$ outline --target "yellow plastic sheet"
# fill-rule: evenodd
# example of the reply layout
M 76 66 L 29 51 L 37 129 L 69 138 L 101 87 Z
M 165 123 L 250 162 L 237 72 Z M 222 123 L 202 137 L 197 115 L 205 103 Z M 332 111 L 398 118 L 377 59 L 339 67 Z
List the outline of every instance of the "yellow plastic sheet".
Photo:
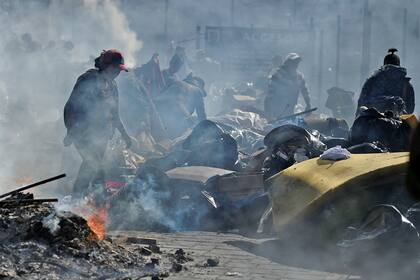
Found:
M 309 160 L 293 166 L 270 178 L 267 182 L 271 188 L 270 192 L 273 208 L 274 225 L 277 232 L 281 232 L 284 227 L 293 220 L 295 222 L 306 215 L 309 212 L 323 203 L 327 203 L 326 197 L 334 197 L 334 195 L 345 195 L 345 191 L 357 192 L 381 184 L 385 184 L 397 180 L 404 181 L 409 155 L 408 153 L 386 153 L 382 154 L 368 154 L 352 155 L 350 159 L 339 161 L 325 161 L 318 158 Z

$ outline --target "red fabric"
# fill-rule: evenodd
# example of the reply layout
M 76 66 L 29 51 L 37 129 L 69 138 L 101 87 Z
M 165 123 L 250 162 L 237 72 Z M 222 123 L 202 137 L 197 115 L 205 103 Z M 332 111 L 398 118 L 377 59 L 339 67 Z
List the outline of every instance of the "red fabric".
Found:
M 112 181 L 108 181 L 105 183 L 105 187 L 108 189 L 115 189 L 120 188 L 126 185 L 126 183 L 124 182 Z

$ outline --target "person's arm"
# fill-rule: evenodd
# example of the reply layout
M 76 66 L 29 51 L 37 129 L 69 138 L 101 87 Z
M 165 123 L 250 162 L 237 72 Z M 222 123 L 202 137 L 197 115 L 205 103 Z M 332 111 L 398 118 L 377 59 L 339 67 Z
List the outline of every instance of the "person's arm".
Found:
M 115 107 L 113 111 L 113 120 L 114 126 L 120 133 L 122 137 L 126 143 L 127 148 L 129 148 L 130 147 L 132 143 L 131 138 L 128 134 L 122 121 L 120 117 L 119 110 L 119 101 L 118 90 L 115 86 Z
M 406 106 L 406 110 L 408 114 L 412 114 L 414 112 L 415 104 L 415 94 L 414 89 L 410 82 L 407 82 L 407 85 L 405 91 L 404 97 L 404 101 Z

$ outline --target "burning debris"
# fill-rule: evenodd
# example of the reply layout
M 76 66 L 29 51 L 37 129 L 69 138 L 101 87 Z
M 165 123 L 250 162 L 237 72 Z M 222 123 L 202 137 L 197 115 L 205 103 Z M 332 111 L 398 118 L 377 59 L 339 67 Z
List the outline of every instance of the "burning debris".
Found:
M 0 208 L 0 221 L 1 233 L 0 258 L 3 264 L 0 273 L 2 277 L 18 277 L 30 279 L 39 279 L 48 274 L 51 279 L 96 279 L 130 277 L 137 278 L 156 275 L 164 275 L 171 269 L 172 265 L 165 268 L 166 262 L 162 259 L 186 260 L 186 258 L 176 253 L 172 254 L 158 252 L 154 253 L 150 250 L 138 244 L 123 244 L 115 241 L 110 237 L 100 241 L 101 236 L 96 234 L 85 219 L 70 212 L 57 213 L 52 205 L 31 205 L 14 208 Z
M 148 276 L 155 277 L 167 277 L 170 272 L 179 272 L 182 268 L 181 264 L 193 261 L 181 248 L 174 253 L 162 252 L 157 244 L 156 240 L 135 238 L 126 238 L 126 239 L 107 237 L 105 233 L 105 228 L 107 220 L 107 208 L 96 208 L 91 204 L 86 204 L 79 212 L 87 215 L 87 219 L 68 211 L 61 211 L 49 204 L 57 199 L 34 199 L 32 194 L 13 191 L 8 193 L 9 197 L 0 203 L 0 258 L 2 265 L 0 272 L 0 277 L 26 279 L 43 279 L 44 275 L 49 275 L 49 279 L 119 279 L 125 277 L 140 278 Z M 18 190 L 30 188 L 27 186 Z M 36 183 L 29 186 L 40 185 Z

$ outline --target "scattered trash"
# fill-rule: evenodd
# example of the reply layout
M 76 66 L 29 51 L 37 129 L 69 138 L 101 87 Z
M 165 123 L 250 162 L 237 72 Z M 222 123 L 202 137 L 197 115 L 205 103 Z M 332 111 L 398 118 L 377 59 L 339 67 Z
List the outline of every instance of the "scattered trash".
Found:
M 146 248 L 142 247 L 140 250 L 140 253 L 143 255 L 148 256 L 152 255 L 152 251 Z
M 183 268 L 182 264 L 180 264 L 176 262 L 174 262 L 172 266 L 172 271 L 176 272 L 180 272 Z
M 208 260 L 207 258 L 206 265 L 209 267 L 215 267 L 219 265 L 219 259 L 213 258 L 209 258 Z
M 154 253 L 160 254 L 161 252 L 160 247 L 156 245 L 152 244 L 148 246 L 147 249 L 148 249 Z
M 411 279 L 412 270 L 418 263 L 418 254 L 420 247 L 420 243 L 419 234 L 415 226 L 393 205 L 379 205 L 372 208 L 357 227 L 349 227 L 342 241 L 337 244 L 340 249 L 342 261 L 349 267 L 357 270 L 361 274 L 368 279 Z
M 354 122 L 350 132 L 349 140 L 351 146 L 366 143 L 378 142 L 382 144 L 391 152 L 408 151 L 409 140 L 412 128 L 407 123 L 402 121 L 400 118 L 390 114 L 385 114 L 381 113 L 374 108 L 370 108 L 360 113 Z
M 237 277 L 242 277 L 242 274 L 238 272 L 226 272 L 225 276 L 226 274 L 226 276 Z
M 392 242 L 395 246 L 396 243 L 405 244 L 406 249 L 412 246 L 419 246 L 418 242 L 420 241 L 418 232 L 414 225 L 405 217 L 401 213 L 394 205 L 378 205 L 368 211 L 368 212 L 358 228 L 350 228 L 348 233 L 351 237 L 345 239 L 338 245 L 345 248 L 355 246 L 359 244 L 364 247 L 370 243 L 375 247 L 369 249 L 383 250 L 387 250 L 387 243 Z M 404 249 L 402 252 L 407 252 Z

